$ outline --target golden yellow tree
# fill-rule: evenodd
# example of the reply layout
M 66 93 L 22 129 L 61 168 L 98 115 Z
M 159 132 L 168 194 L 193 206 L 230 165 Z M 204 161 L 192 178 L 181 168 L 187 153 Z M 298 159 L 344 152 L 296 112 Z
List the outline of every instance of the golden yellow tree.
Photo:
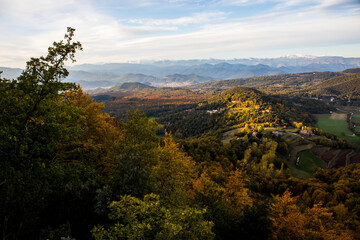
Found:
M 249 190 L 245 186 L 247 179 L 246 174 L 242 171 L 238 169 L 236 169 L 236 170 L 232 172 L 225 187 L 225 196 L 227 203 L 228 201 L 229 206 L 236 214 L 241 215 L 246 206 L 252 206 L 253 202 L 253 201 L 249 195 Z
M 321 206 L 321 204 L 316 204 L 311 208 L 306 208 L 304 212 L 301 212 L 297 204 L 298 197 L 291 197 L 290 191 L 286 190 L 282 196 L 279 195 L 273 196 L 274 200 L 269 209 L 269 217 L 273 225 L 273 239 L 335 239 L 353 239 L 350 233 L 344 226 L 340 226 L 334 219 L 331 212 L 326 208 Z
M 55 160 L 62 162 L 81 162 L 87 165 L 90 165 L 102 171 L 108 171 L 112 166 L 110 159 L 109 154 L 113 146 L 117 144 L 122 138 L 122 133 L 115 120 L 107 114 L 103 114 L 102 110 L 105 106 L 101 103 L 94 102 L 94 100 L 78 86 L 76 89 L 65 92 L 61 107 L 66 108 L 70 111 L 63 112 L 67 115 L 68 122 L 62 124 L 68 124 L 70 129 L 71 133 L 67 139 L 64 139 L 58 143 L 58 153 Z
M 155 193 L 160 195 L 164 202 L 170 205 L 175 206 L 186 204 L 189 200 L 189 196 L 188 192 L 195 176 L 195 162 L 180 149 L 178 144 L 173 139 L 171 136 L 167 136 L 164 140 L 163 145 L 158 147 L 156 164 L 152 166 L 150 178 L 151 183 L 153 186 Z

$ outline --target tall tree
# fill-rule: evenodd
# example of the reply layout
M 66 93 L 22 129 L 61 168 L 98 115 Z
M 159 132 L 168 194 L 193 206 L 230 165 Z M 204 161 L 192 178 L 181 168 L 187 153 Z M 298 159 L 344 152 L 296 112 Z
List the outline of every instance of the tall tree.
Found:
M 55 147 L 63 128 L 58 122 L 62 114 L 57 107 L 62 96 L 61 92 L 73 88 L 74 84 L 64 83 L 60 81 L 70 73 L 63 67 L 66 60 L 74 61 L 75 50 L 82 49 L 80 42 L 73 42 L 74 28 L 68 28 L 63 41 L 53 43 L 48 49 L 47 57 L 31 58 L 22 74 L 15 80 L 0 79 L 0 169 L 0 202 L 0 229 L 4 238 L 14 239 L 21 238 L 32 238 L 38 218 L 38 213 L 42 207 L 47 187 L 43 177 L 46 165 L 51 163 L 56 153 Z

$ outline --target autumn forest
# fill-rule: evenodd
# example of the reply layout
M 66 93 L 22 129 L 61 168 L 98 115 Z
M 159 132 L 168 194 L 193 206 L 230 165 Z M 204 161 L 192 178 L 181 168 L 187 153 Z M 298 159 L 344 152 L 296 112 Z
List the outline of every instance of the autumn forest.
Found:
M 154 88 L 142 84 L 130 83 L 90 95 L 78 85 L 62 81 L 70 74 L 64 65 L 66 61 L 75 61 L 75 53 L 83 49 L 80 43 L 73 41 L 74 29 L 68 28 L 65 38 L 49 47 L 47 56 L 30 59 L 21 75 L 15 79 L 0 78 L 0 231 L 2 239 L 247 239 L 309 239 L 360 239 L 360 130 L 356 125 L 360 119 L 359 71 L 355 69 L 335 73 L 325 72 L 276 75 L 205 83 L 181 88 Z M 345 125 L 340 133 L 331 131 L 333 120 Z

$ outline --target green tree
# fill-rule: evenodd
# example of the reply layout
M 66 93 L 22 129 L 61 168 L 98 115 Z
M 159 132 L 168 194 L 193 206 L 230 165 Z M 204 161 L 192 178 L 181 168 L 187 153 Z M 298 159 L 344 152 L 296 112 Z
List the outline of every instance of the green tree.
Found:
M 44 180 L 45 168 L 47 164 L 52 164 L 56 151 L 55 147 L 64 129 L 64 125 L 58 124 L 63 115 L 57 108 L 62 97 L 61 92 L 73 88 L 74 84 L 64 83 L 60 81 L 67 76 L 68 72 L 64 67 L 65 61 L 69 59 L 73 61 L 76 50 L 81 49 L 81 43 L 72 41 L 75 29 L 68 28 L 64 41 L 54 42 L 52 46 L 48 48 L 48 53 L 46 57 L 34 58 L 27 62 L 26 68 L 18 78 L 14 80 L 0 79 L 0 186 L 0 213 L 1 217 L 0 221 L 1 231 L 5 238 L 24 238 L 31 239 L 38 230 L 36 226 L 38 222 L 39 213 L 43 207 L 48 185 Z
M 137 110 L 132 113 L 128 113 L 127 120 L 128 121 L 119 123 L 122 133 L 123 138 L 116 145 L 112 154 L 112 158 L 115 166 L 108 170 L 111 171 L 111 184 L 115 195 L 122 195 L 129 194 L 136 197 L 142 197 L 145 193 L 149 193 L 149 178 L 151 170 L 150 167 L 156 163 L 156 159 L 157 147 L 161 139 L 156 134 L 156 129 L 160 126 L 153 120 L 149 120 L 146 115 Z
M 195 163 L 192 158 L 188 156 L 179 149 L 179 145 L 173 140 L 171 136 L 167 136 L 164 140 L 163 146 L 159 146 L 157 151 L 156 164 L 152 168 L 150 179 L 153 187 L 153 191 L 161 196 L 164 202 L 171 206 L 180 206 L 186 204 L 189 199 L 189 193 L 190 187 L 195 176 Z
M 129 195 L 122 196 L 120 201 L 111 203 L 109 207 L 111 211 L 109 218 L 115 221 L 114 225 L 109 227 L 97 226 L 92 230 L 93 236 L 97 239 L 105 240 L 106 239 L 165 239 L 214 239 L 214 234 L 210 231 L 214 223 L 204 220 L 203 214 L 207 211 L 186 207 L 181 209 L 171 208 L 165 208 L 161 203 L 158 195 L 153 194 L 145 195 L 144 201 Z

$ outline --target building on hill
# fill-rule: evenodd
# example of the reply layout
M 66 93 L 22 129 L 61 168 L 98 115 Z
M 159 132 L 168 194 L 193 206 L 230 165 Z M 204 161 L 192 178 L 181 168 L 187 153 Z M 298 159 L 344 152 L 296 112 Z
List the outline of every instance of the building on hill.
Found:
M 209 110 L 205 111 L 210 114 L 217 113 L 218 113 L 222 111 L 221 107 L 220 109 Z
M 283 134 L 282 132 L 276 131 L 272 131 L 272 134 L 277 137 Z
M 301 131 L 300 129 L 300 134 L 310 136 L 314 135 L 314 134 L 311 130 L 303 129 Z

